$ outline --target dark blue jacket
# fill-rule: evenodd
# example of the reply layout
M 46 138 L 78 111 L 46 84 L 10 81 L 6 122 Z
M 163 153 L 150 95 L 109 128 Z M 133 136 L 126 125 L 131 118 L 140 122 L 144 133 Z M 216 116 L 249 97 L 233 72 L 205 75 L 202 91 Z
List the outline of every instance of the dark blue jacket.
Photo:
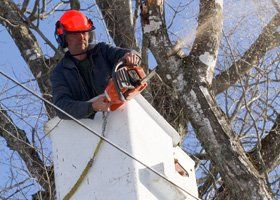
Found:
M 52 90 L 53 100 L 54 104 L 74 117 L 79 119 L 84 118 L 92 118 L 95 113 L 92 107 L 92 103 L 88 102 L 87 101 L 98 95 L 103 93 L 108 83 L 108 81 L 111 76 L 113 67 L 124 54 L 132 50 L 126 49 L 118 48 L 108 45 L 104 43 L 99 43 L 92 48 L 92 49 L 88 51 L 88 57 L 93 67 L 92 74 L 94 82 L 94 89 L 96 94 L 94 96 L 90 96 L 85 84 L 78 70 L 77 65 L 77 61 L 67 52 L 62 60 L 58 64 L 54 69 L 50 77 L 52 86 Z M 64 115 L 60 112 L 56 112 L 58 116 L 63 119 L 68 119 L 68 117 Z

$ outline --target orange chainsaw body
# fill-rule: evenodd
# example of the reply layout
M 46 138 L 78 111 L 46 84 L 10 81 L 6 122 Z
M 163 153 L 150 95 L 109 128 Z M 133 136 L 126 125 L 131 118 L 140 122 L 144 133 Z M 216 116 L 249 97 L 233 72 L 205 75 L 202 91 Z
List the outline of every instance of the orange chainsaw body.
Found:
M 130 76 L 136 76 L 140 80 L 133 84 L 133 88 L 128 88 L 124 86 L 123 87 L 116 83 L 117 82 L 113 80 L 114 77 L 111 78 L 105 90 L 105 94 L 107 101 L 111 102 L 110 110 L 113 111 L 117 109 L 123 105 L 126 101 L 131 99 L 136 95 L 143 91 L 147 86 L 147 82 L 142 82 L 140 81 L 146 77 L 146 75 L 142 67 L 136 66 L 129 67 L 125 66 L 121 68 Z

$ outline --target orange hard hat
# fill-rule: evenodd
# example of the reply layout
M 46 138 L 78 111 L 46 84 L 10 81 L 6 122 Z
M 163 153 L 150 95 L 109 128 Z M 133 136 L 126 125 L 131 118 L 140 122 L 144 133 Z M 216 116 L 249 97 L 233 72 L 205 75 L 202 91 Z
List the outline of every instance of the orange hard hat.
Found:
M 90 31 L 94 29 L 93 22 L 88 18 L 81 12 L 77 10 L 69 10 L 64 13 L 56 24 L 56 34 L 59 35 L 66 34 L 64 33 L 71 32 L 86 32 Z

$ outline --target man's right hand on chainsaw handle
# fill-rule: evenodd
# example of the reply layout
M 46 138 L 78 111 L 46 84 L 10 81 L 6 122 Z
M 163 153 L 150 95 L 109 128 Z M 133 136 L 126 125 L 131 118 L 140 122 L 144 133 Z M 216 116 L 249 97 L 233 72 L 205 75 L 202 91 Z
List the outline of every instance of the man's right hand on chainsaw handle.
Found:
M 129 52 L 127 53 L 123 56 L 121 60 L 123 63 L 124 64 L 128 66 L 135 66 L 140 64 L 141 57 L 140 56 L 140 55 L 135 52 Z
M 93 99 L 92 103 L 92 107 L 94 111 L 103 111 L 107 112 L 111 110 L 110 109 L 111 103 L 106 99 L 105 94 L 102 94 Z

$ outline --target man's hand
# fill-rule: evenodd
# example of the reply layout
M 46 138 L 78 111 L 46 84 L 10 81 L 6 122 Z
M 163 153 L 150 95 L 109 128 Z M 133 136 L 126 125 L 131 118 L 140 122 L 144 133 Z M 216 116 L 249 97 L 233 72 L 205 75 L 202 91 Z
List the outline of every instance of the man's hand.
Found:
M 107 100 L 104 94 L 102 94 L 98 96 L 92 101 L 92 107 L 94 111 L 106 111 L 106 112 L 110 111 L 110 109 L 111 103 L 107 101 Z
M 123 57 L 123 59 L 126 65 L 138 65 L 140 60 L 140 57 L 138 55 L 131 52 L 126 53 Z

